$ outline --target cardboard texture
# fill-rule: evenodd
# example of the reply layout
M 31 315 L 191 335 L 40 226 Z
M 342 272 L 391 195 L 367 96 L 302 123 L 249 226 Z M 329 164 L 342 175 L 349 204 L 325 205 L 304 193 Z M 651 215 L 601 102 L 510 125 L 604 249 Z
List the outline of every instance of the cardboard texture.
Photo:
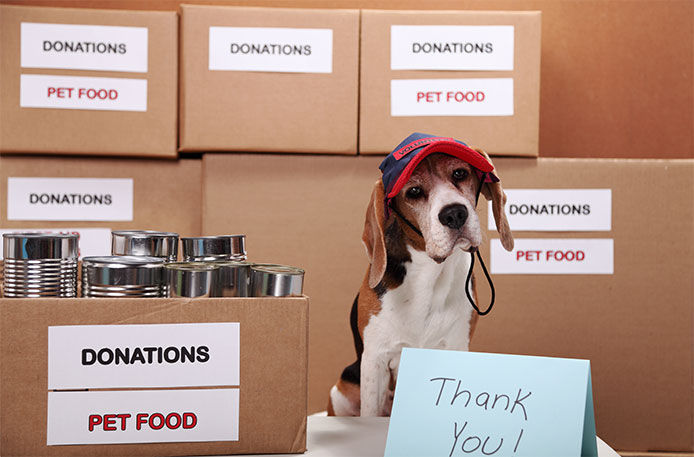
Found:
M 127 156 L 173 158 L 177 156 L 177 104 L 178 18 L 174 12 L 102 11 L 85 9 L 41 8 L 1 5 L 0 10 L 0 51 L 3 56 L 3 65 L 0 74 L 0 120 L 0 153 L 37 153 Z M 22 22 L 59 24 L 102 25 L 148 27 L 148 64 L 146 73 L 38 68 L 20 68 L 20 26 Z M 66 76 L 135 79 L 147 79 L 146 111 L 100 111 L 88 109 L 20 108 L 20 75 L 62 75 Z
M 505 160 L 495 160 L 504 188 L 612 188 L 612 230 L 608 232 L 515 232 L 515 238 L 614 238 L 614 275 L 493 275 L 498 298 L 494 311 L 479 322 L 470 350 L 591 359 L 598 435 L 616 450 L 694 451 L 694 293 L 694 208 L 691 203 L 694 192 L 694 161 L 617 160 Z M 483 252 L 488 265 L 488 243 Z M 499 238 L 495 232 L 489 232 L 489 238 Z M 486 204 L 481 216 L 486 220 Z
M 3 431 L 0 441 L 0 454 L 16 456 L 149 456 L 214 455 L 246 453 L 299 453 L 305 450 L 306 428 L 306 367 L 308 297 L 288 298 L 217 299 L 0 299 L 0 347 L 2 372 L 0 424 Z M 219 442 L 46 446 L 47 362 L 47 327 L 59 325 L 176 323 L 192 323 L 197 322 L 239 322 L 241 331 L 239 441 Z
M 12 156 L 1 156 L 0 161 L 0 228 L 16 228 L 107 227 L 113 229 L 145 229 L 175 232 L 182 236 L 195 236 L 200 234 L 201 222 L 201 159 L 183 159 L 175 161 L 99 158 Z M 7 219 L 7 183 L 9 177 L 107 178 L 133 178 L 133 221 L 24 221 Z
M 477 351 L 584 358 L 591 360 L 598 435 L 616 449 L 694 452 L 692 377 L 694 338 L 692 275 L 694 268 L 694 217 L 691 201 L 694 190 L 694 163 L 690 161 L 555 159 L 494 159 L 505 188 L 612 188 L 612 230 L 608 232 L 517 232 L 515 238 L 614 238 L 614 275 L 493 275 L 498 298 L 492 315 L 481 319 L 470 349 Z M 312 298 L 309 356 L 309 413 L 326 409 L 328 391 L 343 369 L 355 359 L 348 314 L 368 264 L 361 242 L 365 211 L 374 182 L 379 178 L 379 157 L 295 157 L 206 154 L 204 158 L 203 233 L 242 232 L 248 235 L 250 260 L 296 264 L 306 269 L 305 290 Z M 486 202 L 479 205 L 481 220 L 486 222 Z M 489 241 L 481 246 L 488 265 Z M 489 292 L 478 281 L 482 298 Z M 495 232 L 488 231 L 485 238 L 499 238 Z
M 313 8 L 354 8 L 420 10 L 538 10 L 542 12 L 542 35 L 539 151 L 542 157 L 640 158 L 694 158 L 694 3 L 689 0 L 623 0 L 617 1 L 595 0 L 431 0 L 336 0 L 329 2 L 322 0 L 189 0 L 184 3 Z M 146 2 L 135 0 L 0 0 L 0 3 L 15 3 L 51 6 L 81 6 L 111 8 L 177 10 L 181 0 L 153 0 Z
M 404 138 L 414 131 L 461 139 L 484 149 L 490 154 L 501 155 L 538 156 L 538 142 L 540 82 L 540 42 L 541 16 L 539 12 L 408 11 L 389 11 L 363 10 L 361 36 L 360 103 L 360 125 L 359 152 L 365 154 L 376 154 L 387 153 Z M 514 25 L 514 63 L 512 71 L 465 71 L 391 70 L 391 25 Z M 391 116 L 391 80 L 412 79 L 464 79 L 469 78 L 513 78 L 513 116 Z
M 371 189 L 377 178 L 380 157 L 335 157 L 260 155 L 230 155 L 206 154 L 203 159 L 204 173 L 203 234 L 229 232 L 246 234 L 249 260 L 259 262 L 272 262 L 299 266 L 306 270 L 304 291 L 312 299 L 309 358 L 311 369 L 309 379 L 311 395 L 309 403 L 310 413 L 326 409 L 328 388 L 337 380 L 345 360 L 351 358 L 353 352 L 349 321 L 349 310 L 365 272 L 366 258 L 361 239 L 365 209 L 368 203 Z
M 308 10 L 288 9 L 205 7 L 183 5 L 181 9 L 181 71 L 180 148 L 183 151 L 225 150 L 332 153 L 356 154 L 357 133 L 359 12 L 355 10 Z M 292 73 L 209 70 L 209 26 L 264 27 L 281 27 L 319 29 L 333 29 L 332 73 Z

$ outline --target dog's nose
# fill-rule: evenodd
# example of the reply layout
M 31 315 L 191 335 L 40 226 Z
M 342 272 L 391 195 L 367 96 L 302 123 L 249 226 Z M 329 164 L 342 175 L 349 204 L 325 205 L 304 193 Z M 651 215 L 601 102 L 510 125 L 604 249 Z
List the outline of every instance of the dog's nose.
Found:
M 442 224 L 452 229 L 458 229 L 463 226 L 468 216 L 468 212 L 465 206 L 461 204 L 452 204 L 444 207 L 440 212 L 438 217 Z

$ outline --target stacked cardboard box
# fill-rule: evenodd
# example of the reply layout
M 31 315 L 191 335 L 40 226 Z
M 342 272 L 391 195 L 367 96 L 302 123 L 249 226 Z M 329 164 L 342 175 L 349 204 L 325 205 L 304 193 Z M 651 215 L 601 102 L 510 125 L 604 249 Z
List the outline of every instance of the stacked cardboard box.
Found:
M 694 158 L 694 138 L 691 127 L 694 121 L 694 74 L 691 70 L 694 59 L 692 33 L 694 5 L 690 0 L 629 0 L 616 2 L 601 0 L 432 0 L 424 4 L 417 0 L 337 0 L 327 3 L 323 0 L 287 0 L 281 6 L 296 8 L 330 8 L 410 10 L 542 11 L 542 27 L 539 149 L 541 157 Z M 7 4 L 125 9 L 152 9 L 177 11 L 180 4 L 210 4 L 209 0 L 160 0 L 145 2 L 134 0 L 101 0 L 95 3 L 76 0 L 0 0 Z M 277 7 L 276 0 L 219 0 L 225 5 Z
M 98 11 L 85 9 L 36 8 L 0 5 L 0 51 L 4 55 L 0 78 L 4 82 L 0 88 L 0 152 L 163 157 L 176 158 L 176 119 L 178 43 L 177 15 L 172 12 L 156 12 Z
M 394 145 L 414 131 L 433 132 L 442 136 L 460 138 L 495 155 L 538 156 L 540 77 L 540 34 L 541 16 L 539 12 L 405 11 L 363 10 L 361 32 L 360 107 L 360 128 L 359 151 L 364 154 L 381 154 L 390 152 Z
M 181 60 L 180 146 L 182 151 L 269 151 L 355 154 L 357 138 L 359 12 L 355 10 L 312 10 L 269 8 L 236 8 L 186 5 L 181 8 L 182 55 Z
M 199 236 L 201 227 L 201 161 L 197 159 L 184 159 L 173 161 L 101 158 L 83 158 L 16 156 L 1 156 L 0 163 L 0 231 L 55 229 L 75 231 L 81 234 L 81 247 L 83 255 L 110 255 L 110 230 L 139 228 L 177 232 L 182 236 Z
M 513 265 L 495 264 L 493 246 L 496 235 L 490 226 L 490 249 L 485 249 L 497 292 L 498 307 L 488 317 L 481 319 L 471 349 L 479 351 L 583 358 L 591 360 L 598 434 L 615 449 L 630 451 L 694 452 L 694 428 L 692 383 L 694 352 L 694 307 L 692 290 L 694 266 L 694 208 L 690 202 L 694 186 L 694 162 L 689 160 L 648 160 L 542 159 L 535 161 L 499 159 L 495 161 L 506 189 L 570 189 L 571 196 L 591 205 L 578 219 L 600 211 L 600 202 L 611 204 L 610 226 L 578 229 L 541 231 L 537 229 L 515 230 L 516 247 L 509 257 Z M 538 240 L 555 239 L 555 249 L 567 251 L 577 244 L 590 247 L 591 241 L 607 248 L 591 252 L 586 248 L 584 261 L 566 259 L 548 264 L 553 272 L 538 273 L 538 268 L 547 263 L 547 244 Z M 584 190 L 608 189 L 612 197 L 590 202 Z M 594 262 L 592 272 L 580 271 L 581 266 L 567 267 L 571 263 L 586 263 Z M 535 215 L 542 227 L 553 216 Z M 611 244 L 614 250 L 611 261 L 603 257 Z M 554 191 L 554 202 L 561 205 L 563 196 Z M 600 271 L 601 263 L 611 267 L 611 273 Z M 524 252 L 541 251 L 537 256 L 523 256 Z M 533 200 L 516 200 L 519 207 Z
M 306 422 L 307 317 L 308 300 L 305 296 L 280 298 L 172 299 L 6 299 L 0 307 L 0 345 L 2 376 L 0 421 L 3 425 L 1 447 L 2 455 L 108 456 L 117 455 L 140 456 L 209 455 L 259 453 L 299 453 L 305 450 Z M 185 348 L 196 349 L 196 358 L 184 360 L 182 353 Z M 116 350 L 131 356 L 112 361 Z M 134 354 L 139 348 L 141 361 Z

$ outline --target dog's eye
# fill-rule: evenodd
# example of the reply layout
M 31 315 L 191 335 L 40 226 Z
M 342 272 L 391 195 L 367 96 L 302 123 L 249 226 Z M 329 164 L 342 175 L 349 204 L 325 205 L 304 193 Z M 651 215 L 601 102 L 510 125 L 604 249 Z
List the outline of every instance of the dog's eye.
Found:
M 467 170 L 463 169 L 455 169 L 452 174 L 452 178 L 457 181 L 460 181 L 466 179 L 469 174 Z
M 406 191 L 406 197 L 413 199 L 419 198 L 423 195 L 423 191 L 421 187 L 420 187 L 414 186 L 416 187 L 412 187 Z

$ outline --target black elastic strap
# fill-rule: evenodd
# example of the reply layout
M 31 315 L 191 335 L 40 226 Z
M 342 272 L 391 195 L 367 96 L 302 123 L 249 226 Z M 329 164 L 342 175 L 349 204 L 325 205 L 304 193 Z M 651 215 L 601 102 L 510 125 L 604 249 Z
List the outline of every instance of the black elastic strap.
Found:
M 423 235 L 421 231 L 413 224 L 406 218 L 391 204 L 388 204 L 389 208 L 403 221 L 417 234 L 421 237 L 423 237 Z
M 495 302 L 495 289 L 492 281 L 487 269 L 479 252 L 479 249 L 474 252 L 471 252 L 471 263 L 465 284 L 465 292 L 472 306 L 479 315 L 482 316 L 489 314 Z M 485 311 L 480 311 L 469 291 L 469 286 L 472 276 L 475 260 L 475 253 L 479 260 L 486 278 L 490 286 L 491 292 L 491 298 L 490 303 Z
M 470 252 L 471 256 L 471 261 L 469 270 L 465 284 L 465 290 L 467 297 L 475 311 L 481 316 L 489 314 L 495 302 L 495 289 L 491 278 L 478 249 L 473 252 Z M 491 289 L 491 298 L 490 303 L 485 311 L 480 311 L 473 298 L 470 293 L 470 284 L 475 262 L 475 254 L 476 254 Z M 476 201 L 475 206 L 477 206 L 482 187 L 488 176 L 485 172 L 480 179 L 480 183 L 476 195 Z

